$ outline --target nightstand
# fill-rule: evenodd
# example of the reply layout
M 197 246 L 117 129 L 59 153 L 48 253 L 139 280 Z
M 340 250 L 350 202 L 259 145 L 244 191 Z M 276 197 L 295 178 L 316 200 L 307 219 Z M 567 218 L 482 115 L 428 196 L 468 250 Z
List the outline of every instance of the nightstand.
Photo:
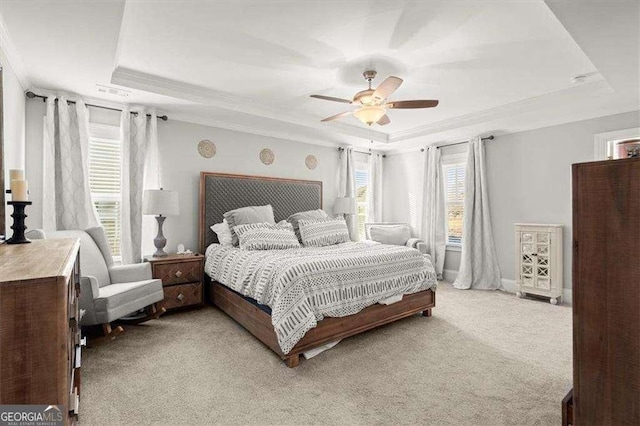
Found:
M 182 308 L 202 306 L 203 302 L 203 290 L 204 256 L 199 254 L 185 255 L 170 254 L 165 257 L 156 257 L 148 256 L 144 260 L 151 263 L 153 278 L 162 280 L 164 295 L 163 305 L 168 311 Z

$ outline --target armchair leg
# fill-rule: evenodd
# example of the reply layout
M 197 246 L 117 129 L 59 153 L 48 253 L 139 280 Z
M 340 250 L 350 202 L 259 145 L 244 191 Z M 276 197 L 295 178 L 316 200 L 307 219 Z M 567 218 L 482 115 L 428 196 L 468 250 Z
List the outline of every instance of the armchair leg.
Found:
M 119 320 L 126 324 L 133 325 L 137 325 L 153 319 L 157 319 L 166 312 L 166 308 L 162 307 L 161 301 L 153 304 L 146 307 L 145 310 L 146 315 L 144 317 L 133 319 L 124 319 Z
M 124 332 L 124 328 L 122 326 L 118 326 L 113 329 L 112 328 L 110 323 L 106 323 L 108 324 L 103 324 L 104 339 L 107 340 L 111 340 L 115 339 L 118 335 Z
M 160 302 L 158 302 L 151 305 L 147 308 L 149 319 L 157 319 L 166 312 L 166 308 L 164 308 Z

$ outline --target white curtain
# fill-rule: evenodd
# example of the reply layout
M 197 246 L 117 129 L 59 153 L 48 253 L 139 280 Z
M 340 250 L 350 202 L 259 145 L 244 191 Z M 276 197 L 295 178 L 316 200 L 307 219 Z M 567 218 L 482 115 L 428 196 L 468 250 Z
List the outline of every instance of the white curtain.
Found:
M 355 164 L 353 156 L 353 148 L 348 146 L 341 154 L 340 183 L 338 197 L 349 197 L 353 199 L 353 211 L 357 211 L 356 196 L 355 173 Z M 346 221 L 350 236 L 352 241 L 358 241 L 357 222 L 357 215 L 346 215 Z
M 142 206 L 143 190 L 151 185 L 155 187 L 159 184 L 157 145 L 157 120 L 155 110 L 147 111 L 143 109 L 137 109 L 135 114 L 126 107 L 122 112 L 121 118 L 122 162 L 121 187 L 121 246 L 122 260 L 124 264 L 141 262 L 142 256 L 142 237 L 143 223 Z
M 457 278 L 454 283 L 454 287 L 461 289 L 477 289 L 494 290 L 502 288 L 501 277 L 494 242 L 491 221 L 485 165 L 484 143 L 480 137 L 475 137 L 469 143 L 467 162 L 465 173 L 465 187 L 461 263 Z
M 424 157 L 424 171 L 420 221 L 420 233 L 427 246 L 427 250 L 431 257 L 435 269 L 439 279 L 442 279 L 443 270 L 446 250 L 446 223 L 445 219 L 446 213 L 444 193 L 444 181 L 442 173 L 441 156 L 441 152 L 439 148 L 434 146 L 430 146 L 425 150 Z
M 367 199 L 368 204 L 366 220 L 368 222 L 382 222 L 382 212 L 383 206 L 382 202 L 383 182 L 383 158 L 381 154 L 375 153 L 370 154 L 368 164 L 368 173 L 369 179 Z
M 48 96 L 43 141 L 43 229 L 51 231 L 56 230 L 73 230 L 91 228 L 99 225 L 95 207 L 91 199 L 91 192 L 89 180 L 89 125 L 87 108 L 82 100 L 77 100 L 75 104 L 69 104 L 64 96 Z

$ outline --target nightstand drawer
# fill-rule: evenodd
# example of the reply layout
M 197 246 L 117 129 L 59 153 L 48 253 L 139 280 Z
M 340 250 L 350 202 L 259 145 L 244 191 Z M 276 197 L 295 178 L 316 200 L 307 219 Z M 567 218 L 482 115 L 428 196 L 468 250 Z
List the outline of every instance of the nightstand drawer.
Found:
M 153 274 L 154 278 L 161 279 L 164 286 L 201 281 L 202 267 L 202 263 L 199 261 L 185 261 L 183 262 L 178 262 L 162 264 L 157 264 L 153 266 Z
M 163 305 L 167 310 L 193 305 L 198 305 L 202 303 L 203 297 L 203 287 L 201 282 L 194 282 L 196 283 L 183 284 L 164 287 L 164 300 Z

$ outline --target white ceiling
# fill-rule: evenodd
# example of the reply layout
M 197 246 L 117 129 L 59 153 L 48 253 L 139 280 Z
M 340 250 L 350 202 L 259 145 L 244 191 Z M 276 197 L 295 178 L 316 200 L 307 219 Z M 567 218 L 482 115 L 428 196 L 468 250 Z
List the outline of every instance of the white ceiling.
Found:
M 59 90 L 120 103 L 123 99 L 103 95 L 96 91 L 95 83 L 124 87 L 132 92 L 125 102 L 154 105 L 174 118 L 309 142 L 364 144 L 370 138 L 378 141 L 377 148 L 394 150 L 435 141 L 455 140 L 476 133 L 503 133 L 638 109 L 639 10 L 637 0 L 602 2 L 549 0 L 545 1 L 237 1 L 195 2 L 101 1 L 1 1 L 0 17 L 25 68 L 29 83 L 33 88 Z M 391 99 L 440 99 L 440 106 L 429 110 L 390 110 L 391 125 L 369 129 L 352 116 L 339 122 L 320 123 L 320 119 L 351 108 L 347 105 L 308 98 L 313 93 L 349 98 L 367 86 L 361 72 L 372 67 L 380 73 L 374 84 L 393 74 L 406 80 Z M 571 78 L 582 73 L 590 76 L 584 84 L 571 84 Z

